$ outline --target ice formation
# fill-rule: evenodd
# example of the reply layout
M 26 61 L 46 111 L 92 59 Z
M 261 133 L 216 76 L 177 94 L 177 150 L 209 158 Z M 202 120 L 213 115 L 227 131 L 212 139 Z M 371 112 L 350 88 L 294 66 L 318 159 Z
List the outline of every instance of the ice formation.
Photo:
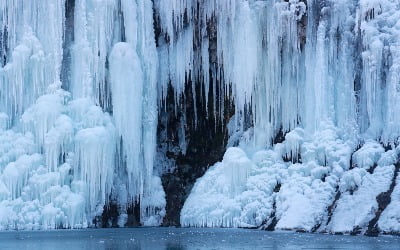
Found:
M 236 162 L 227 164 L 225 160 L 210 168 L 202 178 L 198 179 L 181 212 L 181 222 L 183 226 L 257 227 L 273 229 L 353 233 L 369 233 L 377 231 L 398 232 L 398 218 L 394 207 L 398 200 L 398 150 L 399 124 L 396 113 L 399 95 L 398 80 L 398 17 L 400 9 L 396 1 L 375 1 L 371 0 L 351 1 L 292 1 L 220 1 L 214 5 L 218 26 L 217 33 L 219 57 L 227 84 L 232 84 L 237 117 L 244 113 L 246 103 L 251 103 L 254 127 L 243 133 L 231 136 L 229 145 L 236 145 L 244 151 L 237 154 Z M 245 188 L 233 195 L 225 189 L 230 186 L 230 169 L 241 162 L 242 157 L 251 160 L 248 164 L 250 171 L 246 182 L 235 183 Z M 285 136 L 280 141 L 276 139 L 280 132 Z M 237 126 L 244 124 L 238 119 Z
M 8 0 L 0 2 L 0 40 L 2 60 L 0 77 L 0 229 L 24 229 L 79 228 L 93 225 L 94 219 L 102 214 L 103 208 L 111 199 L 118 200 L 122 218 L 128 205 L 140 200 L 141 220 L 144 225 L 160 225 L 165 205 L 164 194 L 159 177 L 153 175 L 153 166 L 157 118 L 157 56 L 154 38 L 151 1 L 136 3 L 132 1 L 69 1 L 61 0 L 38 1 Z
M 307 0 L 196 0 L 30 0 L 2 0 L 0 4 L 0 229 L 78 228 L 92 226 L 107 204 L 114 202 L 118 204 L 118 226 L 127 224 L 129 206 L 139 203 L 140 221 L 143 225 L 161 225 L 165 212 L 166 200 L 160 177 L 170 167 L 160 166 L 167 161 L 165 155 L 158 157 L 161 163 L 155 164 L 159 107 L 166 103 L 169 86 L 173 89 L 175 112 L 186 107 L 181 107 L 187 88 L 192 92 L 195 122 L 201 119 L 196 106 L 199 99 L 206 101 L 207 115 L 223 120 L 226 98 L 236 107 L 228 125 L 230 132 L 229 146 L 222 161 L 213 166 L 197 181 L 181 212 L 181 224 L 185 226 L 260 227 L 271 229 L 287 229 L 352 233 L 377 231 L 400 232 L 398 165 L 400 122 L 398 106 L 400 101 L 399 73 L 400 7 L 396 0 Z M 180 121 L 178 144 L 185 155 L 187 146 L 184 115 Z

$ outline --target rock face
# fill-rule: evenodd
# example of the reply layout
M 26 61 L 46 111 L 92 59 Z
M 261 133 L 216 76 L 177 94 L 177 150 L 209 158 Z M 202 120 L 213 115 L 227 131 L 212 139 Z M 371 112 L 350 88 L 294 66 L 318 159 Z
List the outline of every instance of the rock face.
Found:
M 167 135 L 163 139 L 159 147 L 166 147 L 166 157 L 174 161 L 175 166 L 171 172 L 165 173 L 162 177 L 163 186 L 166 193 L 167 206 L 166 207 L 166 215 L 163 222 L 163 226 L 180 225 L 180 211 L 197 178 L 202 177 L 209 167 L 222 159 L 228 139 L 228 135 L 227 124 L 229 120 L 229 114 L 223 114 L 223 120 L 219 120 L 220 114 L 217 113 L 218 118 L 212 115 L 208 116 L 206 108 L 198 96 L 197 111 L 199 121 L 195 121 L 193 106 L 193 98 L 189 90 L 185 96 L 184 105 L 182 109 L 178 107 L 178 112 L 174 116 L 174 102 L 170 100 L 168 95 L 166 104 L 168 107 L 160 115 L 165 119 L 160 119 L 159 126 L 159 134 Z M 179 144 L 180 136 L 178 133 L 182 127 L 185 131 L 183 140 L 186 141 L 183 150 Z M 209 107 L 215 103 L 209 102 Z M 224 110 L 229 113 L 229 108 Z M 228 101 L 226 105 L 232 105 Z M 183 120 L 187 123 L 182 124 Z
M 201 12 L 198 8 L 194 15 L 193 20 L 193 51 L 194 57 L 192 63 L 200 71 L 196 74 L 186 75 L 184 83 L 184 92 L 177 96 L 173 83 L 168 85 L 166 97 L 159 109 L 158 130 L 158 147 L 163 159 L 165 157 L 175 166 L 162 175 L 162 181 L 166 196 L 166 214 L 163 221 L 163 226 L 180 226 L 180 211 L 197 178 L 202 177 L 209 167 L 222 159 L 229 138 L 227 125 L 234 113 L 234 104 L 226 94 L 222 77 L 212 73 L 219 70 L 217 63 L 216 18 L 211 18 L 206 22 L 201 19 Z M 157 21 L 160 13 L 155 12 L 156 21 L 155 26 L 157 44 L 170 44 L 174 41 L 169 41 L 167 33 L 163 33 Z M 208 75 L 208 81 L 214 84 L 213 88 L 205 90 L 206 81 L 203 75 Z M 208 33 L 206 39 L 200 35 L 203 29 Z M 203 39 L 209 45 L 204 52 Z M 203 68 L 204 59 L 209 61 L 205 63 L 211 68 Z M 203 53 L 207 53 L 207 58 L 202 58 Z

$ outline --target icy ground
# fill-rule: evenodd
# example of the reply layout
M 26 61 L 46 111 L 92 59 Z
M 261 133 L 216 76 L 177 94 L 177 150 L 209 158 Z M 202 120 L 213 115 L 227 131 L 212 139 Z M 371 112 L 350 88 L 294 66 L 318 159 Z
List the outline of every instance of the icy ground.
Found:
M 330 236 L 326 235 L 259 231 L 236 229 L 197 229 L 175 228 L 135 228 L 131 229 L 98 229 L 63 231 L 45 231 L 31 232 L 27 231 L 11 232 L 3 232 L 0 236 L 0 249 L 22 249 L 41 250 L 56 249 L 61 247 L 73 250 L 76 249 L 122 249 L 197 249 L 230 249 L 234 250 L 239 249 L 277 249 L 282 250 L 305 249 L 335 249 L 358 250 L 397 249 L 400 242 L 400 238 L 388 236 L 376 238 L 341 236 Z

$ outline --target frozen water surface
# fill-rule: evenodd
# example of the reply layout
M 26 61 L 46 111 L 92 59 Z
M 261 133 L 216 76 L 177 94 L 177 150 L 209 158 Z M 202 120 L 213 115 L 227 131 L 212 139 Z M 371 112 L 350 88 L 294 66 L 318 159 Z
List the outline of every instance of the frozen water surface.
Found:
M 194 159 L 189 152 L 202 152 L 212 145 L 210 152 L 224 144 L 205 143 L 193 132 L 205 129 L 223 132 L 224 123 L 229 121 L 229 142 L 223 161 L 213 164 L 191 189 L 191 178 L 172 175 L 190 194 L 180 214 L 180 225 L 196 227 L 272 227 L 276 229 L 339 233 L 400 233 L 400 0 L 13 0 L 0 0 L 0 230 L 43 230 L 59 228 L 79 229 L 96 226 L 92 222 L 107 212 L 104 207 L 117 204 L 118 225 L 125 227 L 131 206 L 138 202 L 138 222 L 145 226 L 157 226 L 170 219 L 166 197 L 172 197 L 159 177 L 185 167 L 174 160 L 179 154 L 199 161 L 199 169 L 207 166 L 202 159 Z
M 0 249 L 27 249 L 34 250 L 39 249 L 43 250 L 50 249 L 144 249 L 344 249 L 348 250 L 355 249 L 371 249 L 375 250 L 384 249 L 399 249 L 400 243 L 400 237 L 392 236 L 382 236 L 374 238 L 361 236 L 355 237 L 351 236 L 282 232 L 270 232 L 258 230 L 234 229 L 219 229 L 159 228 L 131 228 L 129 229 L 98 229 L 39 231 L 9 231 L 0 233 Z

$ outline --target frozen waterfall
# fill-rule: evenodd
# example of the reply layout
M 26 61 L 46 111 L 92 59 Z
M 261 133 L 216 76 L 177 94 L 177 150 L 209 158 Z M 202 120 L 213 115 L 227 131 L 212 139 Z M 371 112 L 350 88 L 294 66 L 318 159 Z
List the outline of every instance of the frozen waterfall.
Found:
M 212 119 L 229 130 L 229 138 L 224 138 L 228 147 L 224 157 L 196 181 L 180 213 L 180 225 L 203 227 L 258 227 L 272 229 L 354 233 L 400 232 L 399 138 L 400 134 L 400 6 L 397 0 L 142 0 L 1 0 L 0 5 L 0 229 L 83 228 L 97 225 L 108 206 L 117 205 L 118 226 L 128 226 L 132 209 L 138 213 L 140 225 L 161 225 L 166 214 L 166 196 L 161 177 L 176 168 L 160 139 L 173 130 L 176 154 L 185 155 L 190 145 L 190 126 L 197 128 L 203 119 Z M 160 121 L 165 121 L 165 110 L 173 110 L 178 126 L 160 129 Z M 217 125 L 206 129 L 218 130 Z
M 0 149 L 0 229 L 78 228 L 93 225 L 94 219 L 102 213 L 104 205 L 112 198 L 119 201 L 121 215 L 125 214 L 129 203 L 141 200 L 141 223 L 152 225 L 160 225 L 165 201 L 159 177 L 153 175 L 153 164 L 156 144 L 157 106 L 157 54 L 153 29 L 153 13 L 152 2 L 79 0 L 75 1 L 55 0 L 41 1 L 7 0 L 0 3 L 0 23 L 2 66 L 0 72 L 0 108 L 1 112 Z

